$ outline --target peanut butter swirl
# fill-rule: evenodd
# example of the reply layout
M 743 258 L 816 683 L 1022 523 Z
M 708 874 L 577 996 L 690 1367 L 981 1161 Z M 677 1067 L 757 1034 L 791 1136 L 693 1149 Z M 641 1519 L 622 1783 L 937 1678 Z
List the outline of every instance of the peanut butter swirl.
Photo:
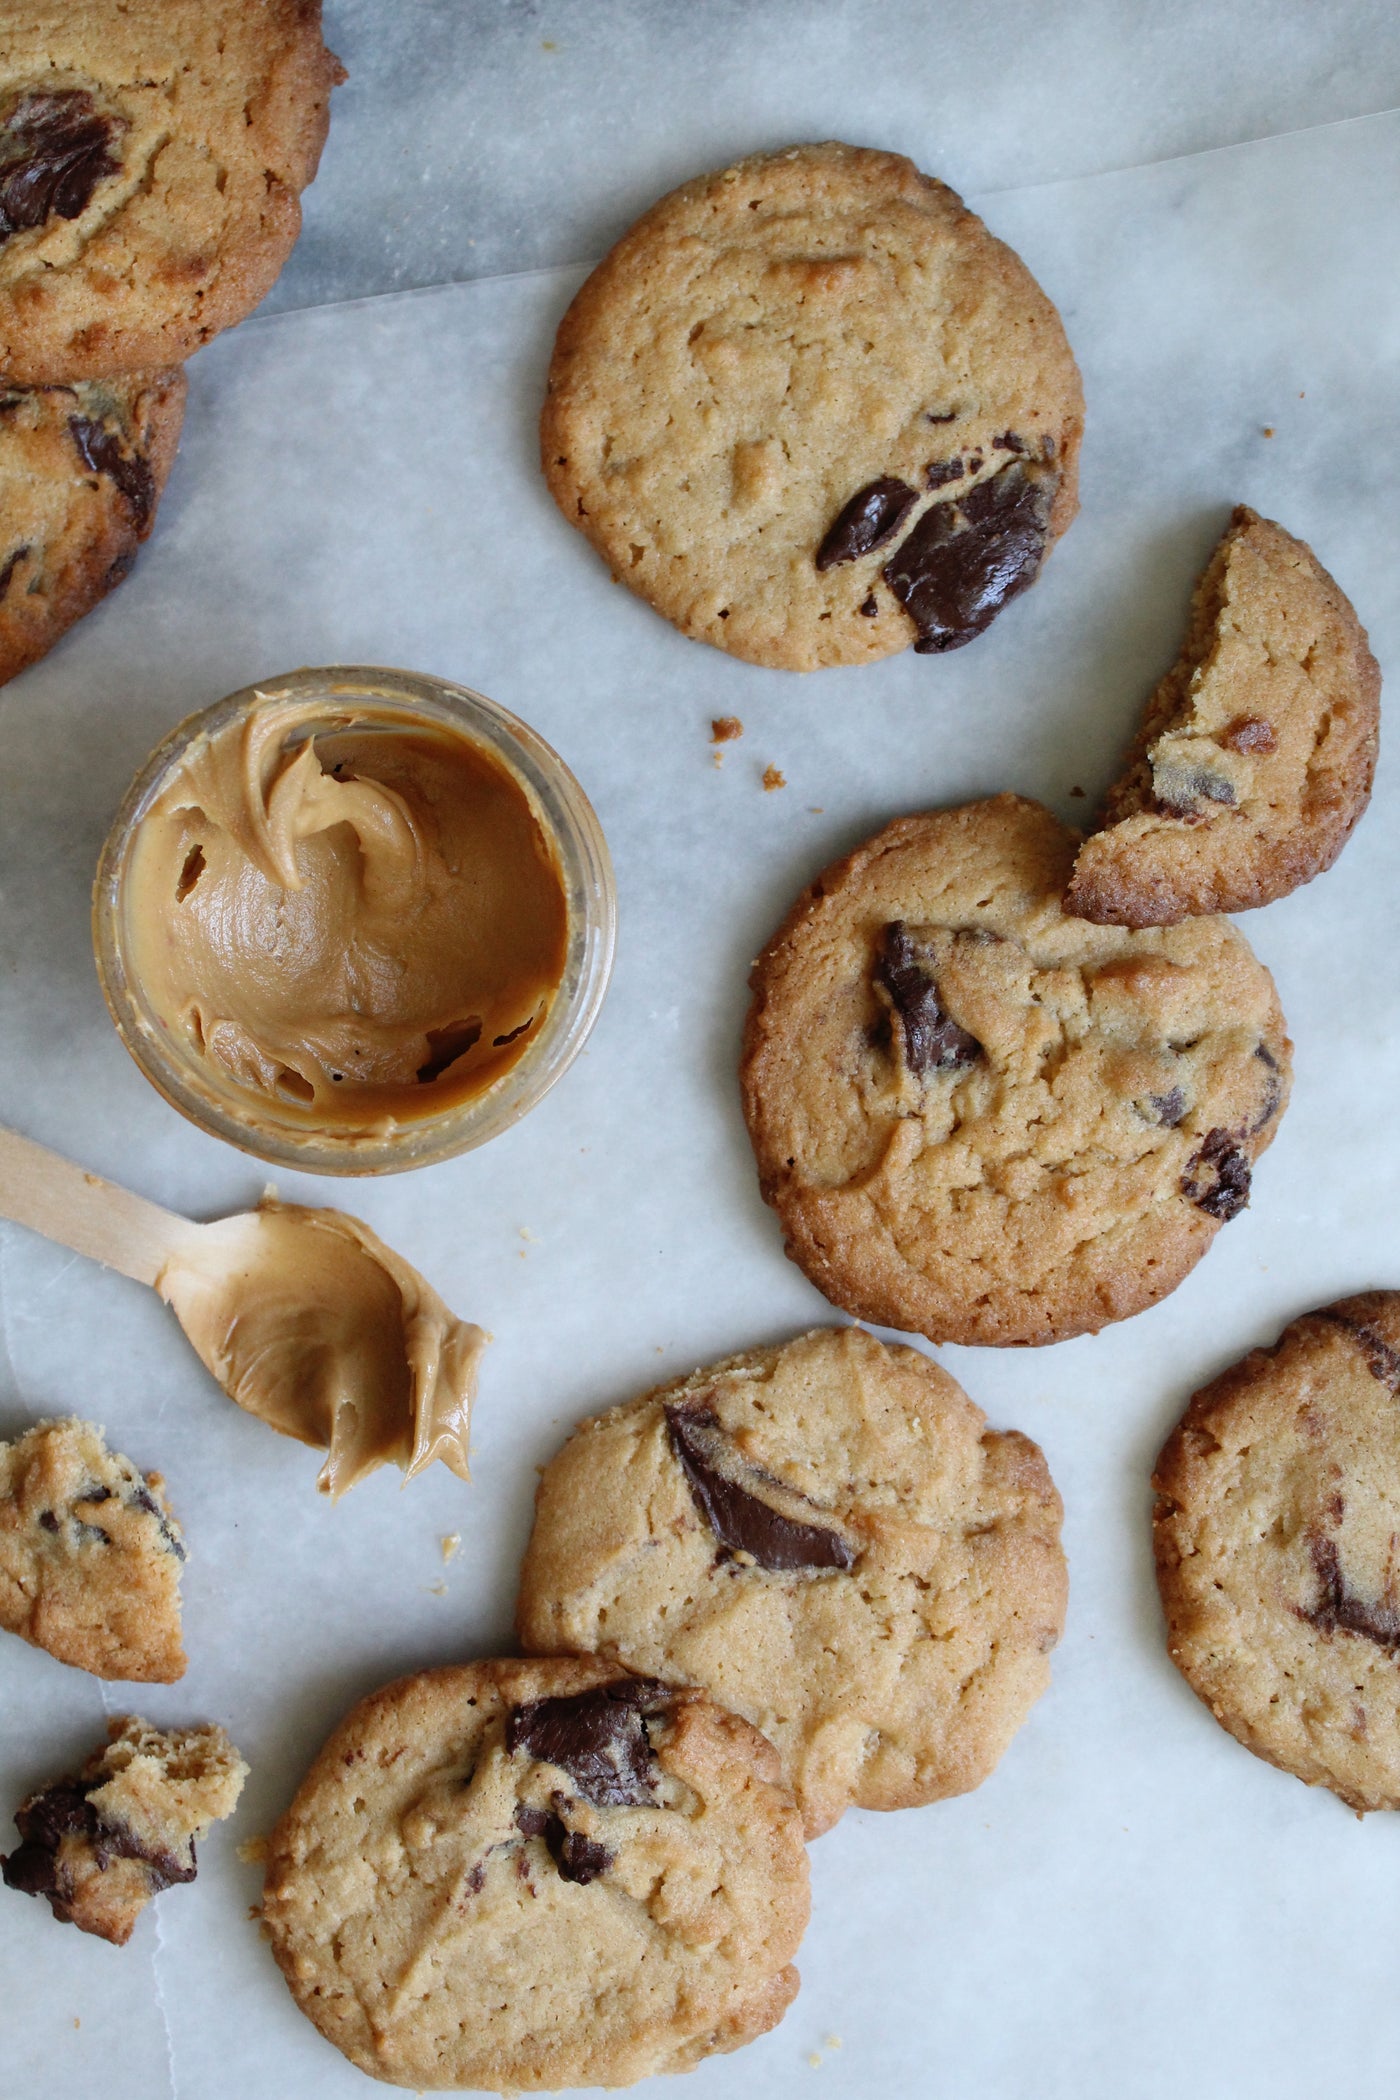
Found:
M 156 1283 L 202 1360 L 233 1400 L 283 1434 L 327 1451 L 317 1486 L 334 1500 L 386 1461 L 399 1465 L 409 1480 L 438 1459 L 467 1480 L 469 1425 L 478 1362 L 487 1338 L 481 1327 L 457 1319 L 423 1278 L 361 1222 L 339 1211 L 286 1205 L 269 1198 L 257 1209 L 199 1229 L 166 1264 Z
M 334 701 L 268 702 L 221 730 L 197 737 L 137 829 L 126 889 L 133 969 L 161 1026 L 185 1046 L 211 1084 L 306 1130 L 378 1136 L 485 1092 L 523 1055 L 538 1034 L 564 972 L 568 910 L 556 854 L 522 787 L 490 753 L 469 738 L 370 704 L 337 716 Z

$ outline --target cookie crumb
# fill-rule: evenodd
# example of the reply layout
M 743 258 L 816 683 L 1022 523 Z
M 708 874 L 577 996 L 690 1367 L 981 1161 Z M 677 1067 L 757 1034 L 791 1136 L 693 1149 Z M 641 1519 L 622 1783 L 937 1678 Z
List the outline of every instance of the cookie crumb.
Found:
M 1080 799 L 1084 798 L 1085 792 L 1082 786 L 1075 785 L 1070 788 L 1069 793 L 1071 798 Z
M 784 788 L 787 784 L 785 776 L 775 765 L 769 764 L 765 769 L 762 778 L 762 785 L 765 792 L 771 792 Z
M 841 2036 L 834 2034 L 829 2034 L 823 2038 L 823 2045 L 827 2048 L 833 2050 L 839 2050 L 843 2045 Z
M 717 745 L 737 739 L 744 734 L 744 725 L 739 718 L 732 716 L 724 716 L 712 719 L 711 730 L 711 742 Z
M 442 1537 L 440 1541 L 440 1547 L 442 1558 L 445 1564 L 450 1562 L 459 1550 L 461 1545 L 461 1534 L 453 1533 Z
M 255 1836 L 240 1843 L 235 1847 L 236 1855 L 243 1864 L 250 1866 L 265 1865 L 268 1856 L 269 1842 L 266 1836 Z
M 1267 439 L 1272 439 L 1275 434 L 1275 428 L 1272 426 L 1263 426 L 1262 435 Z
M 824 806 L 809 806 L 808 813 L 815 814 L 825 814 Z
M 426 1593 L 438 1597 L 445 1597 L 448 1593 L 448 1587 L 445 1582 L 440 1581 L 435 1584 L 427 1587 Z

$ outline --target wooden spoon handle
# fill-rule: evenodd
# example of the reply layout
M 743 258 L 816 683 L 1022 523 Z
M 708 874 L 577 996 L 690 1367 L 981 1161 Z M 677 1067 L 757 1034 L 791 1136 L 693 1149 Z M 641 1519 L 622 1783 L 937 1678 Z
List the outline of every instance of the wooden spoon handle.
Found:
M 87 1171 L 34 1142 L 0 1126 L 0 1215 L 23 1225 L 64 1246 L 152 1287 L 172 1253 L 199 1228 L 183 1218 Z

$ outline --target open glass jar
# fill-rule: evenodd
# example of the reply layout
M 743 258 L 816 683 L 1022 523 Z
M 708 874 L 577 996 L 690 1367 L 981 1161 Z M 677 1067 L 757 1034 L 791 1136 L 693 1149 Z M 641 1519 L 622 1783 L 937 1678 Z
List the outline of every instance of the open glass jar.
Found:
M 129 789 L 104 846 L 94 886 L 94 943 L 102 988 L 119 1034 L 138 1065 L 168 1101 L 203 1129 L 273 1163 L 326 1174 L 384 1174 L 435 1162 L 479 1145 L 519 1120 L 567 1070 L 593 1026 L 608 984 L 615 942 L 616 900 L 609 854 L 594 810 L 562 759 L 527 725 L 484 696 L 446 681 L 372 666 L 303 669 L 238 692 L 177 726 L 153 753 Z

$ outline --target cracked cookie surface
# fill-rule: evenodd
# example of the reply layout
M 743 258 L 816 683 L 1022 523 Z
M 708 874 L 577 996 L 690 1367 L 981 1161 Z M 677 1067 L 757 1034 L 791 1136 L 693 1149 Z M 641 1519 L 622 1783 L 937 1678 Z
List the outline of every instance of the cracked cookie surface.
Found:
M 178 443 L 187 393 L 184 372 L 174 369 L 119 379 L 30 388 L 0 383 L 0 685 L 36 660 L 129 573 L 141 542 L 149 536 Z
M 1374 1290 L 1292 1321 L 1273 1348 L 1257 1350 L 1196 1394 L 1156 1462 L 1154 1544 L 1171 1658 L 1223 1727 L 1255 1754 L 1313 1785 L 1325 1786 L 1356 1811 L 1400 1807 L 1400 1306 L 1400 1292 Z
M 47 1898 L 55 1918 L 117 1945 L 127 1942 L 146 1903 L 167 1887 L 197 1878 L 196 1840 L 235 1809 L 248 1768 L 220 1726 L 163 1732 L 134 1715 L 108 1722 L 108 1743 L 89 1758 L 76 1777 L 62 1778 L 28 1798 L 14 1816 L 22 1843 L 0 1863 L 5 1884 L 22 1893 Z
M 984 1416 L 941 1368 L 913 1349 L 885 1346 L 861 1329 L 844 1327 L 733 1357 L 581 1424 L 542 1475 L 517 1610 L 520 1637 L 532 1652 L 601 1652 L 660 1678 L 697 1685 L 752 1722 L 776 1747 L 812 1838 L 830 1827 L 850 1805 L 889 1810 L 948 1797 L 981 1784 L 1050 1680 L 1049 1654 L 1062 1630 L 1066 1597 L 1060 1502 L 1039 1448 L 1023 1435 L 988 1430 Z
M 178 1588 L 186 1553 L 181 1532 L 166 1505 L 161 1475 L 142 1473 L 127 1459 L 107 1449 L 100 1428 L 76 1418 L 41 1422 L 11 1444 L 0 1443 L 0 1626 L 66 1662 L 102 1678 L 173 1683 L 185 1673 Z
M 406 2087 L 532 2091 L 579 2085 L 622 2085 L 655 2072 L 685 2070 L 713 2052 L 735 2048 L 776 2024 L 798 1987 L 791 1961 L 808 1918 L 808 1881 L 800 1815 L 780 1780 L 777 1753 L 746 1722 L 699 1695 L 627 1675 L 613 1662 L 575 1659 L 480 1662 L 408 1676 L 361 1702 L 328 1740 L 271 1840 L 263 1912 L 274 1953 L 300 2009 L 363 2071 Z
M 970 640 L 1030 581 L 1075 514 L 1083 406 L 1079 375 L 1055 310 L 1020 261 L 946 188 L 897 155 L 829 143 L 758 156 L 686 184 L 654 205 L 590 276 L 560 324 L 541 427 L 541 464 L 559 506 L 625 583 L 687 634 L 755 663 L 796 670 L 875 660 L 910 646 L 937 653 Z
M 1172 928 L 1132 931 L 1067 917 L 1060 902 L 1080 837 L 1038 804 L 1007 794 L 977 804 L 898 819 L 815 880 L 755 964 L 741 1068 L 742 1099 L 765 1198 L 780 1213 L 790 1255 L 831 1302 L 870 1322 L 965 1344 L 1043 1343 L 1092 1330 L 1141 1310 L 1173 1290 L 1248 1199 L 1252 1166 L 1272 1138 L 1290 1086 L 1290 1048 L 1272 979 L 1228 920 L 1202 917 Z
M 1138 926 L 1173 923 L 1186 915 L 1247 909 L 1281 897 L 1332 865 L 1369 801 L 1378 747 L 1380 673 L 1350 602 L 1307 546 L 1276 524 L 1239 506 L 1195 591 L 1190 630 L 1180 658 L 1154 693 L 1121 778 L 1109 792 L 1098 828 L 1078 852 L 1065 908 L 1088 919 Z
M 300 231 L 300 193 L 314 177 L 328 122 L 330 89 L 344 74 L 321 40 L 320 0 L 199 0 L 34 0 L 0 24 L 0 369 L 8 379 L 37 384 L 136 372 L 178 362 L 251 310 L 269 289 Z

